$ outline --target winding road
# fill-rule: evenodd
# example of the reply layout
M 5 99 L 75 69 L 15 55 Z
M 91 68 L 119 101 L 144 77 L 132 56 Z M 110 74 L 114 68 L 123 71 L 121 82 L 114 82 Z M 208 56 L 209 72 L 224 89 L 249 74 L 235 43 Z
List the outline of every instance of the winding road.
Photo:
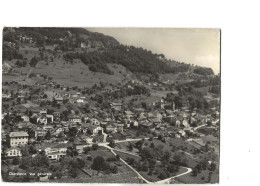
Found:
M 155 182 L 157 184 L 170 184 L 171 180 L 177 177 L 179 177 L 187 174 L 193 171 L 192 170 L 192 169 L 187 167 L 183 167 L 181 168 L 186 168 L 187 170 L 187 171 L 183 173 L 169 178 Z
M 202 127 L 207 126 L 207 124 L 202 124 L 204 125 L 201 125 L 197 127 L 194 128 L 194 130 L 196 130 Z
M 121 158 L 120 157 L 120 161 L 121 161 L 128 167 L 136 173 L 140 179 L 142 179 L 145 183 L 152 184 L 170 184 L 171 180 L 177 177 L 179 177 L 187 174 L 193 171 L 191 170 L 193 169 L 186 167 L 181 167 L 187 169 L 187 171 L 178 175 L 162 180 L 155 182 L 151 182 L 146 179 L 137 171 L 125 161 Z M 110 143 L 99 143 L 99 146 L 102 146 L 110 150 L 115 156 L 117 155 L 114 151 L 114 150 L 125 153 L 129 154 L 129 152 L 121 150 L 115 149 L 111 147 L 108 144 Z M 115 143 L 126 142 L 135 141 L 139 141 L 143 139 L 127 139 L 125 140 L 119 140 L 121 141 L 116 140 Z M 131 152 L 131 156 L 132 155 L 138 156 L 132 153 Z M 150 138 L 146 138 L 144 139 L 148 139 Z

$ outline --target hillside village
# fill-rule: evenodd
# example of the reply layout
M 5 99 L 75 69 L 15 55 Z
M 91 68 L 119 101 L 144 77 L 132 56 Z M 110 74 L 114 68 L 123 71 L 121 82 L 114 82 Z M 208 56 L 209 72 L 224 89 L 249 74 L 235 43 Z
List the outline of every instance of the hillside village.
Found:
M 220 76 L 213 73 L 211 69 L 194 66 L 172 61 L 159 54 L 154 55 L 143 49 L 138 49 L 131 46 L 122 46 L 113 38 L 100 34 L 65 28 L 61 30 L 53 28 L 55 34 L 47 36 L 51 32 L 18 28 L 4 28 L 2 76 L 2 177 L 4 181 L 29 182 L 47 181 L 52 182 L 118 183 L 218 183 L 219 165 L 220 93 Z M 153 62 L 143 64 L 142 68 L 146 68 L 146 65 L 155 66 L 146 71 L 139 66 L 131 65 L 125 58 L 148 60 Z M 171 70 L 156 71 L 160 67 Z M 109 59 L 113 60 L 105 63 Z

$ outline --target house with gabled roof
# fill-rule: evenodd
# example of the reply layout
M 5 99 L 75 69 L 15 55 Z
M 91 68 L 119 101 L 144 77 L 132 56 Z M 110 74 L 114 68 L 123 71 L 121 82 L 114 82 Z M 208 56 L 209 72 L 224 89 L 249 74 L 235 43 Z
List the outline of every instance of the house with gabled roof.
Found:
M 22 156 L 21 149 L 18 147 L 10 147 L 12 148 L 7 149 L 4 151 L 4 155 L 7 157 L 21 157 Z

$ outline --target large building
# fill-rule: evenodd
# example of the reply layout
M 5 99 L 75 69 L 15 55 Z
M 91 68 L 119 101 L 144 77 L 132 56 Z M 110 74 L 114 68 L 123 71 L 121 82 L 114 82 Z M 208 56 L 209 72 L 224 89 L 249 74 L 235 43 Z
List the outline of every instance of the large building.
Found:
M 22 145 L 28 144 L 28 138 L 29 136 L 27 132 L 10 132 L 10 133 L 7 137 L 7 142 L 10 147 L 14 147 Z

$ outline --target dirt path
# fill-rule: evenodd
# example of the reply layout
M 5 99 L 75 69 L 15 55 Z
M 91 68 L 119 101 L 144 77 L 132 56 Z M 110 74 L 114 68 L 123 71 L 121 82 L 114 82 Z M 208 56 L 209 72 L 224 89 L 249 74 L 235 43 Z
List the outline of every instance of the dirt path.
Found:
M 120 161 L 121 161 L 128 167 L 136 173 L 140 179 L 141 179 L 146 183 L 153 183 L 151 182 L 150 182 L 147 180 L 138 172 L 131 166 L 121 158 L 120 157 Z M 100 145 L 107 148 L 116 156 L 117 155 L 114 151 L 114 149 L 109 146 L 105 144 Z
M 164 184 L 168 183 L 169 184 L 171 180 L 172 179 L 185 175 L 193 171 L 191 170 L 193 169 L 186 167 L 181 167 L 187 169 L 187 171 L 178 175 L 162 180 L 155 182 L 151 182 L 146 179 L 137 171 L 131 166 L 121 158 L 120 157 L 120 161 L 121 161 L 128 167 L 136 173 L 140 179 L 142 179 L 145 183 L 152 184 Z M 135 156 L 139 156 L 134 154 L 133 154 L 126 151 L 114 149 L 109 146 L 108 143 L 103 143 L 99 145 L 105 147 L 108 149 L 116 156 L 117 155 L 114 151 L 114 150 L 124 153 L 130 154 Z M 135 141 L 140 140 L 142 139 L 135 139 Z M 124 141 L 126 141 L 125 139 Z
M 194 130 L 196 130 L 207 125 L 208 124 L 205 124 L 201 125 L 197 127 L 194 128 Z
M 187 170 L 187 171 L 183 173 L 169 178 L 155 182 L 157 184 L 170 184 L 171 179 L 175 179 L 174 178 L 182 176 L 187 174 L 193 171 L 192 170 L 192 169 L 187 167 L 183 167 L 181 168 L 186 168 Z

